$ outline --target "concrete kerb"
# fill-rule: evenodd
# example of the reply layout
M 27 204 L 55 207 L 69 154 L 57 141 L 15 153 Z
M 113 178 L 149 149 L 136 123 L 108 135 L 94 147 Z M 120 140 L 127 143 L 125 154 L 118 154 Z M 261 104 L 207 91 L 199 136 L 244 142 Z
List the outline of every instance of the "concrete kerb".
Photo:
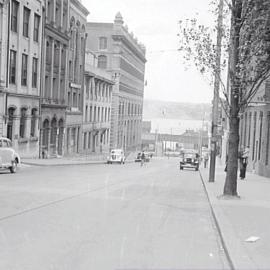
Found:
M 40 167 L 44 167 L 59 166 L 68 166 L 85 165 L 93 165 L 102 164 L 106 164 L 106 162 L 104 161 L 95 161 L 83 162 L 79 162 L 63 163 L 57 163 L 53 164 L 53 163 L 44 164 L 40 163 L 36 163 L 26 162 L 22 161 L 21 163 L 25 165 L 28 165 Z
M 200 171 L 199 171 L 202 183 L 207 196 L 209 202 L 212 215 L 221 240 L 222 245 L 230 267 L 234 270 L 235 269 L 257 269 L 257 268 L 253 261 L 249 257 L 246 252 L 241 240 L 236 234 L 233 226 L 226 216 L 222 208 L 222 199 L 218 199 L 216 195 L 208 188 L 208 185 L 213 185 L 216 183 L 210 183 L 205 179 Z
M 94 165 L 107 164 L 107 161 L 103 160 L 99 160 L 93 161 L 95 160 L 90 161 L 86 161 L 82 162 L 83 161 L 64 162 L 60 159 L 59 162 L 55 163 L 45 163 L 33 162 L 21 161 L 21 164 L 33 166 L 42 167 L 60 166 L 66 166 L 89 165 Z M 131 160 L 126 160 L 125 163 L 132 163 L 135 161 Z

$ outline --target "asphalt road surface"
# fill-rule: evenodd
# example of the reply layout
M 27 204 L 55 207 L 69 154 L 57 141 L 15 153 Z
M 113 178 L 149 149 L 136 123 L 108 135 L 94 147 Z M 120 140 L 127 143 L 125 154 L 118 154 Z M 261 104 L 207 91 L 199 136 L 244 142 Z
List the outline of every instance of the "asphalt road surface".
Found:
M 179 171 L 178 159 L 154 159 L 141 168 L 139 163 L 130 163 L 123 165 L 84 165 L 48 167 L 24 167 L 16 174 L 0 172 L 0 269 L 7 270 L 117 270 L 150 270 L 205 269 L 229 269 L 211 213 L 209 205 L 198 172 L 190 170 Z

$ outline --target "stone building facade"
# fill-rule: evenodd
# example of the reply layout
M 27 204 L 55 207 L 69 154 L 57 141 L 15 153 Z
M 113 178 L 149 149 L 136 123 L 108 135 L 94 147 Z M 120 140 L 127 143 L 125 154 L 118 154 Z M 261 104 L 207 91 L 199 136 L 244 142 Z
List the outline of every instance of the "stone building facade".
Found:
M 6 117 L 5 119 L 6 111 L 5 103 L 6 99 L 6 92 L 7 74 L 6 70 L 7 62 L 7 47 L 8 43 L 7 42 L 8 26 L 7 21 L 8 23 L 8 5 L 6 1 L 2 0 L 0 0 L 0 136 L 2 136 L 6 135 L 5 125 Z
M 88 51 L 85 58 L 85 76 L 84 99 L 83 122 L 83 153 L 108 153 L 110 145 L 110 131 L 111 111 L 112 95 L 114 82 L 111 78 L 111 75 L 104 70 L 97 67 L 96 55 Z
M 69 11 L 69 0 L 45 0 L 44 21 L 44 31 L 43 48 L 41 88 L 41 119 L 40 132 L 41 136 L 40 155 L 42 157 L 46 157 L 62 155 L 64 154 L 64 139 L 66 119 L 66 110 L 67 106 L 65 98 L 67 85 L 67 63 L 69 40 L 68 29 L 69 31 L 69 21 L 68 17 Z
M 70 37 L 68 53 L 68 74 L 67 97 L 66 124 L 66 135 L 65 142 L 66 140 L 65 154 L 72 154 L 81 152 L 82 148 L 82 133 L 83 111 L 83 105 L 84 77 L 85 53 L 86 31 L 85 33 L 87 15 L 89 14 L 88 10 L 77 0 L 70 0 L 69 23 L 70 30 L 69 28 Z
M 124 23 L 122 16 L 119 12 L 115 18 L 114 23 L 87 23 L 87 32 L 88 36 L 87 45 L 87 49 L 91 50 L 97 55 L 98 63 L 98 67 L 106 70 L 110 72 L 115 84 L 113 92 L 112 107 L 111 130 L 110 148 L 123 148 L 128 151 L 137 148 L 141 147 L 142 107 L 143 109 L 144 81 L 145 65 L 146 61 L 145 56 L 145 48 L 128 30 Z
M 266 177 L 270 177 L 270 79 L 267 79 L 256 94 L 252 101 L 245 111 L 242 112 L 240 118 L 240 146 L 245 148 L 249 148 L 248 170 L 254 172 L 258 174 Z
M 4 95 L 0 94 L 2 99 L 1 106 L 4 99 L 4 113 L 5 117 L 2 133 L 13 141 L 14 148 L 19 152 L 22 157 L 36 157 L 39 153 L 39 134 L 38 130 L 40 110 L 39 107 L 40 85 L 39 83 L 40 79 L 41 48 L 42 40 L 42 1 L 38 0 L 29 1 L 23 0 L 18 1 L 10 0 L 5 6 L 9 12 L 1 12 L 1 19 L 5 18 L 3 24 L 1 23 L 2 30 L 0 34 L 5 35 L 5 43 L 2 43 L 1 49 L 6 50 L 1 56 L 1 66 L 0 70 L 1 76 L 2 94 L 3 92 L 3 85 L 5 85 Z

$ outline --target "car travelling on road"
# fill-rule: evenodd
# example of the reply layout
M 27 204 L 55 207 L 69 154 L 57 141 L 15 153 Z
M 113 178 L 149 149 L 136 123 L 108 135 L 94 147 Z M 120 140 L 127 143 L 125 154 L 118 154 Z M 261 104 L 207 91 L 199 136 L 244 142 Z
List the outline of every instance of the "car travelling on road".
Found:
M 180 157 L 180 170 L 183 170 L 185 168 L 194 168 L 197 172 L 199 168 L 199 154 L 197 153 L 193 150 L 185 150 L 181 152 Z
M 112 149 L 109 156 L 108 156 L 107 160 L 107 164 L 117 163 L 124 164 L 125 162 L 125 155 L 123 149 Z
M 20 158 L 18 153 L 12 148 L 12 144 L 10 140 L 8 138 L 0 137 L 0 169 L 9 169 L 11 173 L 15 173 L 17 171 L 17 167 L 20 163 Z
M 141 162 L 142 158 L 141 159 L 142 155 L 142 152 L 139 152 L 137 155 L 136 160 L 135 158 L 135 162 Z M 146 153 L 144 153 L 145 157 L 144 161 L 147 162 L 151 161 L 150 160 L 150 158 L 148 154 Z

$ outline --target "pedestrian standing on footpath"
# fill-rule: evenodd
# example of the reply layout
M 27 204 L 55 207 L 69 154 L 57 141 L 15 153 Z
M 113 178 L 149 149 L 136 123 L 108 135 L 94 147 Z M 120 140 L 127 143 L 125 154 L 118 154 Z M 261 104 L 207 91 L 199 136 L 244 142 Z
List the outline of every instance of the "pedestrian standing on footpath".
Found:
M 226 154 L 225 168 L 224 171 L 227 172 L 228 158 L 228 154 Z
M 204 157 L 204 168 L 207 168 L 208 164 L 209 156 L 207 152 Z
M 245 179 L 246 175 L 246 170 L 248 162 L 249 150 L 247 147 L 245 150 L 240 151 L 240 155 L 239 159 L 240 165 L 240 179 L 243 180 Z

